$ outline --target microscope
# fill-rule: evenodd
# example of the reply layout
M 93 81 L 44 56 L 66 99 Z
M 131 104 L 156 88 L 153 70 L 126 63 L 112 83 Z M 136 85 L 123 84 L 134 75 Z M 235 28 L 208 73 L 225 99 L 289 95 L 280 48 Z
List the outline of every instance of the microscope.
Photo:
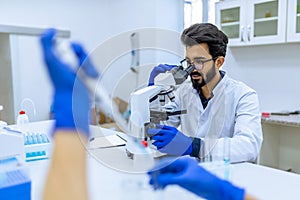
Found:
M 154 157 L 165 155 L 156 150 L 156 147 L 152 145 L 151 138 L 148 134 L 148 129 L 155 126 L 155 124 L 163 123 L 163 122 L 168 120 L 169 116 L 184 114 L 186 114 L 186 110 L 169 110 L 164 106 L 168 101 L 174 102 L 175 98 L 174 94 L 175 86 L 159 85 L 154 85 L 143 88 L 132 93 L 130 99 L 130 103 L 131 113 L 129 121 L 129 134 L 130 136 L 126 144 L 126 152 L 128 157 L 134 160 L 136 156 L 139 156 L 145 154 L 150 154 Z M 176 67 L 171 70 L 172 76 L 174 80 L 176 85 L 182 84 L 186 80 L 190 74 L 194 69 L 193 64 L 185 69 L 181 66 Z M 147 150 L 146 152 L 145 147 Z

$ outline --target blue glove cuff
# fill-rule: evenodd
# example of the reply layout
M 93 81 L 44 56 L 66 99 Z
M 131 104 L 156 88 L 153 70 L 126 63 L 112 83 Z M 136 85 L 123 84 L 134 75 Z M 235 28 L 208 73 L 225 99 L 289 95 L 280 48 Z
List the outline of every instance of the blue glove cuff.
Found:
M 75 120 L 77 121 L 76 125 L 73 118 L 69 119 L 66 117 L 69 116 L 61 112 L 58 112 L 56 115 L 54 112 L 54 118 L 56 119 L 55 124 L 55 129 L 54 131 L 58 129 L 68 129 L 76 131 L 80 131 L 83 134 L 87 136 L 88 139 L 90 135 L 89 129 L 88 122 L 82 122 L 86 120 L 84 118 Z
M 191 155 L 191 154 L 193 150 L 193 146 L 192 143 L 184 153 L 183 155 Z
M 192 151 L 189 155 L 193 157 L 199 157 L 199 155 L 201 144 L 201 139 L 199 138 L 192 138 L 193 140 L 191 147 L 192 145 Z
M 88 137 L 89 137 L 89 128 L 88 123 L 89 125 L 88 118 L 88 110 L 86 110 L 86 114 L 75 112 L 77 111 L 73 109 L 72 104 L 73 106 L 72 98 L 70 98 L 60 95 L 55 95 L 54 98 L 53 113 L 54 111 L 54 119 L 56 120 L 55 125 L 55 129 L 71 129 L 75 131 L 80 131 Z M 64 95 L 70 96 L 71 94 L 64 93 L 66 94 Z M 58 93 L 57 91 L 56 94 Z

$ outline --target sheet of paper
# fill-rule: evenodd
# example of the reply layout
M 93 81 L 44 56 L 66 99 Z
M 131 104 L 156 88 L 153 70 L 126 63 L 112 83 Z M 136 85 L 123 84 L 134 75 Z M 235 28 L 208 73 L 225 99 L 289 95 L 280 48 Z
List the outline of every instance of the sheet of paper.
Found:
M 90 141 L 90 145 L 89 145 L 91 149 L 100 148 L 106 148 L 111 147 L 122 146 L 126 144 L 126 141 L 122 139 L 122 138 L 117 135 L 107 135 L 109 136 L 96 137 L 91 139 Z

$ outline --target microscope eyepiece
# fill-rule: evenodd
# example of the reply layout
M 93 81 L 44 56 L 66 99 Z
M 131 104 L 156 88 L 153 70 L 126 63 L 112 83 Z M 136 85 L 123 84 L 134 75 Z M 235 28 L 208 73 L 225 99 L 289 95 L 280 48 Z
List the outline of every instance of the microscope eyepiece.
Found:
M 171 72 L 175 81 L 176 85 L 181 84 L 185 81 L 194 69 L 195 68 L 194 65 L 191 65 L 185 69 L 180 65 L 181 66 L 176 67 L 171 70 Z

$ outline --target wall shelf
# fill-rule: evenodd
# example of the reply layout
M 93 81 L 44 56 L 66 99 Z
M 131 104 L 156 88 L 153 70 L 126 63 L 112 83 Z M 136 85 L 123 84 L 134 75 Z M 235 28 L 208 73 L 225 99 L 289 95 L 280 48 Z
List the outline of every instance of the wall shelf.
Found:
M 0 23 L 0 33 L 4 33 L 16 35 L 24 35 L 35 36 L 39 36 L 42 32 L 46 30 L 47 28 L 26 27 L 22 26 L 8 25 L 1 25 Z M 69 38 L 71 34 L 70 31 L 66 30 L 57 29 L 57 36 L 60 37 Z
M 230 22 L 222 23 L 221 25 L 222 27 L 233 26 L 238 25 L 241 23 L 238 21 L 236 22 Z
M 255 19 L 254 22 L 266 22 L 278 20 L 278 17 L 266 17 L 268 18 L 263 18 Z

